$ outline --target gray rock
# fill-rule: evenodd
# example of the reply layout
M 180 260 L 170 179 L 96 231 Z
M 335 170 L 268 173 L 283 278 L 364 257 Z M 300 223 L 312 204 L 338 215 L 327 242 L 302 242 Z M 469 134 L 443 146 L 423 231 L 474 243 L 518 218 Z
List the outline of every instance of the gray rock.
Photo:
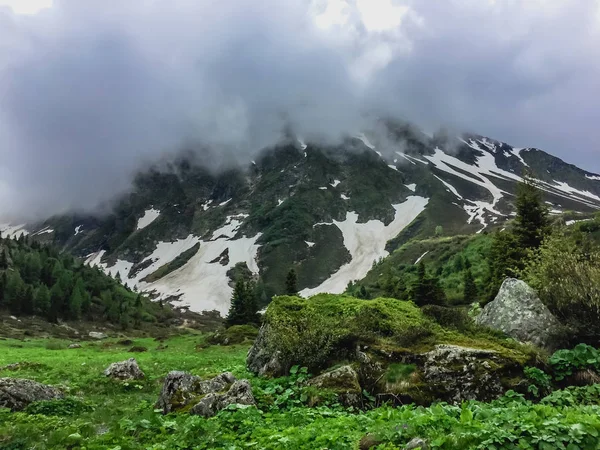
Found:
M 561 340 L 562 328 L 559 322 L 537 296 L 536 292 L 523 281 L 510 278 L 504 281 L 495 299 L 484 307 L 481 313 L 475 321 L 479 324 L 503 332 L 515 339 L 542 347 L 552 349 L 559 345 Z
M 172 412 L 186 410 L 193 414 L 209 417 L 231 404 L 254 405 L 255 403 L 250 384 L 247 380 L 237 380 L 231 373 L 227 372 L 209 380 L 203 380 L 199 377 L 185 372 L 174 371 L 167 374 L 156 406 L 163 410 L 164 415 Z
M 132 380 L 143 379 L 145 376 L 144 372 L 141 370 L 135 358 L 131 358 L 124 361 L 112 363 L 104 372 L 105 376 L 121 380 Z
M 320 389 L 328 389 L 334 391 L 338 396 L 340 403 L 347 406 L 362 406 L 362 390 L 359 381 L 359 377 L 356 371 L 351 366 L 347 365 L 324 373 L 316 377 L 309 382 L 310 385 Z
M 100 332 L 96 332 L 92 331 L 93 332 L 89 332 L 88 336 L 93 339 L 100 340 L 107 339 L 108 336 L 104 333 Z
M 22 410 L 32 402 L 58 399 L 63 398 L 63 393 L 59 389 L 30 380 L 26 379 L 6 378 L 0 378 L 0 407 L 11 409 L 13 411 L 18 411 Z
M 434 350 L 424 354 L 425 358 L 423 373 L 425 380 L 433 390 L 436 397 L 455 404 L 470 400 L 488 401 L 497 398 L 514 386 L 505 386 L 502 381 L 503 376 L 522 374 L 522 369 L 516 362 L 503 358 L 496 351 L 468 348 L 451 345 L 437 345 Z M 512 379 L 516 377 L 510 376 L 505 378 Z
M 223 409 L 233 404 L 250 406 L 255 405 L 255 401 L 250 384 L 247 380 L 238 380 L 233 383 L 227 392 L 223 393 L 209 393 L 199 401 L 196 405 L 191 408 L 190 413 L 195 415 L 199 415 L 205 417 L 211 417 L 215 415 Z
M 286 368 L 281 360 L 281 355 L 279 351 L 271 352 L 268 347 L 269 331 L 268 325 L 263 325 L 260 329 L 257 337 L 253 345 L 250 349 L 247 356 L 247 366 L 250 371 L 260 376 L 285 376 Z
M 81 348 L 81 345 L 76 343 L 75 343 L 68 345 L 68 349 L 76 349 Z
M 405 450 L 429 450 L 429 447 L 428 442 L 420 438 L 414 438 L 405 446 Z

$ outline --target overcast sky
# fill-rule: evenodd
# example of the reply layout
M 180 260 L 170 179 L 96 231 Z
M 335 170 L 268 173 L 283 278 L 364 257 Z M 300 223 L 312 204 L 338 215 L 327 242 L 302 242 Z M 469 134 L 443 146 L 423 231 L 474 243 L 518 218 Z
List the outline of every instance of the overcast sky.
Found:
M 47 214 L 73 208 L 90 208 L 127 188 L 133 172 L 142 165 L 194 141 L 221 149 L 222 161 L 243 160 L 254 151 L 277 140 L 285 123 L 291 123 L 305 139 L 316 138 L 333 140 L 366 127 L 364 112 L 376 111 L 405 118 L 431 132 L 441 125 L 479 133 L 522 147 L 536 146 L 589 170 L 600 171 L 600 0 L 397 0 L 53 0 L 0 0 L 0 215 Z

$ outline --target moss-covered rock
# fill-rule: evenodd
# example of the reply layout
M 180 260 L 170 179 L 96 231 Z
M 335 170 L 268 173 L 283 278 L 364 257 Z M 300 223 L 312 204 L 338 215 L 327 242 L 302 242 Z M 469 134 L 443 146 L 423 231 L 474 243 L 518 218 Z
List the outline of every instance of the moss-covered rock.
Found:
M 341 404 L 348 406 L 353 406 L 358 407 L 362 405 L 362 390 L 357 372 L 350 365 L 346 365 L 326 372 L 311 380 L 308 384 L 319 390 L 325 390 L 336 395 Z
M 231 404 L 254 405 L 255 403 L 250 384 L 247 380 L 237 380 L 231 373 L 227 372 L 209 380 L 203 380 L 199 377 L 184 372 L 174 371 L 169 373 L 165 379 L 162 390 L 156 405 L 165 414 L 172 412 L 185 412 L 209 417 Z
M 474 398 L 482 399 L 490 398 L 513 387 L 522 377 L 522 367 L 531 361 L 535 355 L 531 349 L 515 342 L 473 327 L 464 333 L 444 328 L 427 316 L 411 302 L 383 298 L 367 301 L 341 295 L 322 294 L 308 299 L 293 297 L 276 297 L 265 313 L 265 323 L 248 355 L 248 368 L 259 375 L 278 376 L 285 375 L 293 365 L 300 365 L 317 374 L 337 364 L 349 365 L 358 376 L 358 392 L 365 390 L 378 396 L 378 400 L 399 403 L 429 404 L 436 399 L 451 401 Z M 316 378 L 320 385 L 333 378 L 334 370 Z M 443 390 L 439 385 L 448 385 Z

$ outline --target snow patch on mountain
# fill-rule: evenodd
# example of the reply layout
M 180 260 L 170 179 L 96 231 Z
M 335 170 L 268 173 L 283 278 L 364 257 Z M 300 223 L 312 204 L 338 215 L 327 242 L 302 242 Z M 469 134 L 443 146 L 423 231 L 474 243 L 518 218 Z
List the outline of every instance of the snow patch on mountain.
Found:
M 32 236 L 39 236 L 45 234 L 50 234 L 54 232 L 55 231 L 48 226 L 47 226 L 42 229 L 32 234 Z
M 143 216 L 138 220 L 137 229 L 138 230 L 142 229 L 146 227 L 156 220 L 159 216 L 160 215 L 160 211 L 156 209 L 152 208 L 147 210 L 146 210 Z
M 151 260 L 151 265 L 128 277 L 134 263 L 119 259 L 111 266 L 102 261 L 105 254 L 104 249 L 87 257 L 86 264 L 97 267 L 114 277 L 118 272 L 123 282 L 144 292 L 153 292 L 158 294 L 158 299 L 176 298 L 179 305 L 189 306 L 192 311 L 217 310 L 224 315 L 228 310 L 232 289 L 226 272 L 239 262 L 245 262 L 253 273 L 259 272 L 256 260 L 259 245 L 255 244 L 261 233 L 251 238 L 245 237 L 234 239 L 247 214 L 241 214 L 233 216 L 228 216 L 224 224 L 218 229 L 214 231 L 210 240 L 204 241 L 193 235 L 171 242 L 159 242 L 152 254 L 145 258 L 141 265 Z M 199 243 L 200 247 L 197 253 L 182 267 L 154 282 L 150 283 L 140 281 L 194 246 Z M 226 265 L 218 260 L 225 251 L 228 256 Z
M 13 239 L 18 237 L 23 234 L 24 235 L 28 235 L 29 233 L 25 228 L 26 224 L 13 225 L 9 224 L 0 224 L 0 232 L 3 238 L 8 238 Z
M 160 294 L 159 299 L 165 299 L 173 296 L 178 297 L 177 303 L 182 306 L 187 306 L 193 311 L 216 310 L 225 315 L 229 308 L 233 288 L 229 286 L 229 279 L 226 272 L 236 264 L 244 261 L 253 273 L 258 273 L 258 266 L 256 262 L 257 252 L 260 247 L 256 243 L 261 234 L 260 233 L 251 238 L 245 237 L 234 240 L 223 238 L 210 241 L 201 241 L 199 251 L 184 266 L 149 285 L 142 284 L 141 288 L 146 291 L 155 291 Z M 225 265 L 220 261 L 216 261 L 226 250 L 228 254 L 228 261 Z
M 313 242 L 305 241 L 305 242 L 309 248 L 311 248 L 316 244 Z
M 597 201 L 600 201 L 600 197 L 588 191 L 583 191 L 572 187 L 564 182 L 553 180 L 553 181 L 556 186 L 556 188 L 560 190 L 569 194 L 586 197 L 590 198 Z
M 335 188 L 336 187 L 341 183 L 341 181 L 336 179 L 337 180 L 335 180 L 331 183 L 330 184 L 331 186 Z
M 413 192 L 417 191 L 416 190 L 417 185 L 414 183 L 409 184 L 405 185 L 407 188 Z
M 528 149 L 520 148 L 513 148 L 511 153 L 518 158 L 523 165 L 527 167 L 529 167 L 530 166 L 526 163 L 521 154 L 522 152 L 527 150 Z
M 585 176 L 586 178 L 591 180 L 600 181 L 600 176 L 594 175 L 590 175 L 586 174 Z
M 74 235 L 76 236 L 82 232 L 83 225 L 80 225 L 76 227 L 74 231 Z
M 419 215 L 425 208 L 429 200 L 419 196 L 410 196 L 403 204 L 392 205 L 396 211 L 394 220 L 386 227 L 380 220 L 370 220 L 365 223 L 358 223 L 358 214 L 354 212 L 347 212 L 346 220 L 331 223 L 314 225 L 319 226 L 327 225 L 338 227 L 342 233 L 345 246 L 348 250 L 352 258 L 350 262 L 344 265 L 334 274 L 320 285 L 314 288 L 308 288 L 301 291 L 301 295 L 306 297 L 325 292 L 336 293 L 343 293 L 347 285 L 351 281 L 363 278 L 371 268 L 374 261 L 386 257 L 389 253 L 385 250 L 385 246 L 388 241 L 395 237 Z
M 350 198 L 343 194 L 341 194 L 340 197 L 344 200 L 350 200 Z
M 462 199 L 464 199 L 463 198 L 453 186 L 449 183 L 445 181 L 436 175 L 433 175 L 446 186 L 447 190 L 456 196 L 457 198 Z

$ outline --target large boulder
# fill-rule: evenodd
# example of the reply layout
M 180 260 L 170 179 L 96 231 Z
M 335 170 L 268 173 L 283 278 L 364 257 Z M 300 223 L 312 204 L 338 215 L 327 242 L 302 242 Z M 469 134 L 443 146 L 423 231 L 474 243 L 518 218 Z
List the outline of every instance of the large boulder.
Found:
M 346 365 L 326 372 L 316 377 L 309 382 L 310 385 L 322 390 L 326 390 L 336 394 L 341 404 L 348 406 L 358 407 L 362 405 L 362 390 L 359 381 L 359 377 L 356 371 L 350 365 Z
M 0 378 L 0 408 L 8 408 L 14 411 L 18 411 L 22 410 L 32 402 L 58 399 L 63 398 L 63 393 L 59 389 L 30 380 L 26 379 L 6 378 Z
M 539 298 L 535 291 L 524 282 L 513 278 L 508 278 L 503 283 L 495 299 L 484 307 L 476 322 L 480 325 L 501 331 L 515 339 L 541 347 L 552 349 L 560 344 L 563 327 Z
M 268 325 L 263 325 L 260 329 L 255 341 L 253 345 L 250 349 L 247 356 L 247 366 L 250 371 L 260 376 L 280 376 L 285 374 L 288 368 L 284 367 L 281 358 L 281 351 L 268 348 L 268 340 L 272 334 L 271 329 Z
M 124 361 L 112 363 L 104 372 L 105 376 L 121 380 L 136 380 L 143 379 L 145 376 L 144 372 L 141 370 L 135 358 L 131 358 Z
M 207 417 L 213 416 L 219 411 L 232 404 L 255 405 L 251 387 L 247 380 L 237 380 L 235 376 L 228 372 L 219 375 L 209 380 L 205 380 L 185 372 L 173 371 L 166 376 L 156 407 L 162 409 L 164 415 L 173 412 L 187 412 Z
M 517 387 L 513 383 L 517 382 L 522 374 L 522 367 L 513 360 L 500 355 L 497 351 L 462 347 L 454 345 L 437 345 L 434 350 L 425 353 L 425 361 L 423 367 L 423 375 L 428 387 L 433 393 L 434 397 L 456 404 L 469 400 L 475 400 L 488 401 L 499 397 L 508 390 Z

